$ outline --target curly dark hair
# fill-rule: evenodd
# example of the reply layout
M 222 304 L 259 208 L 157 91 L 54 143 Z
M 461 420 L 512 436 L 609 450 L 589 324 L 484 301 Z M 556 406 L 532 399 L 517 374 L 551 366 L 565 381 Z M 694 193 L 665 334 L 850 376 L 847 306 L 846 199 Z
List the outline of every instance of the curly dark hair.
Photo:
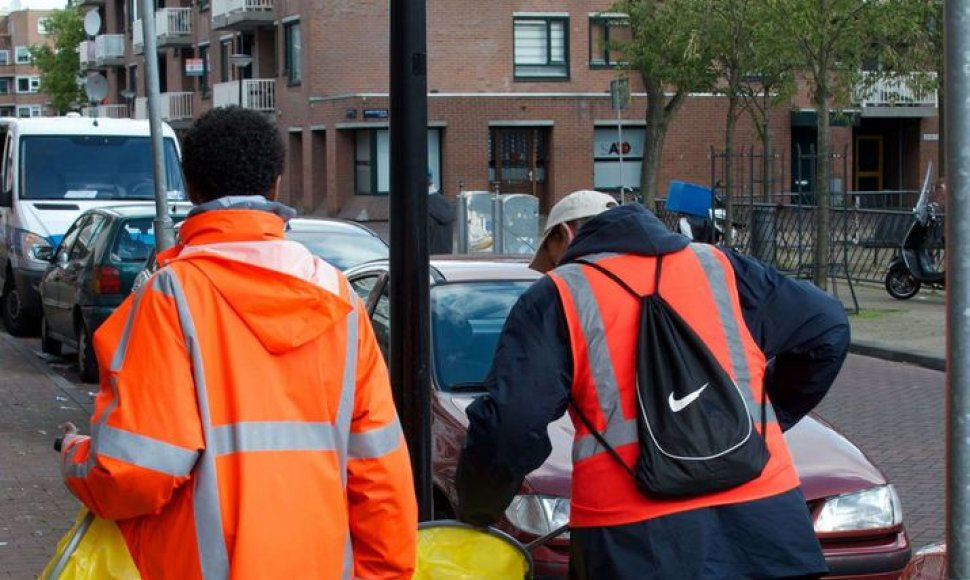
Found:
M 223 108 L 214 108 L 196 120 L 182 141 L 183 171 L 189 189 L 194 201 L 203 202 L 230 195 L 267 195 L 284 169 L 285 146 L 277 128 L 264 114 L 235 106 Z

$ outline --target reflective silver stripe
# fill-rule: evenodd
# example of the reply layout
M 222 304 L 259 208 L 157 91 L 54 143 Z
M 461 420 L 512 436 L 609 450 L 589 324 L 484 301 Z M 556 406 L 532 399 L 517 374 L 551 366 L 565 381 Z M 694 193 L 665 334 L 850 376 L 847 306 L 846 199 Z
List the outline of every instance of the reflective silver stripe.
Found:
M 615 449 L 623 445 L 636 443 L 638 439 L 637 423 L 635 419 L 625 419 L 608 425 L 606 431 L 601 433 L 608 443 Z M 578 462 L 605 451 L 593 435 L 589 434 L 574 440 L 572 456 L 574 462 Z
M 135 465 L 177 477 L 183 477 L 190 474 L 198 457 L 197 451 L 184 448 L 156 439 L 105 425 L 100 428 L 98 442 L 98 455 L 109 457 Z
M 90 458 L 94 451 L 89 448 L 89 460 L 84 463 L 75 463 L 75 457 L 79 447 L 79 443 L 70 447 L 66 453 L 62 461 L 62 477 L 67 478 L 85 478 L 89 472 L 94 459 Z M 69 441 L 64 441 L 62 445 L 68 445 Z
M 222 526 L 215 455 L 207 450 L 202 452 L 197 464 L 194 481 L 194 515 L 200 562 L 203 578 L 221 579 L 230 577 L 229 561 Z M 207 444 L 212 438 L 211 416 L 206 388 L 205 375 L 196 329 L 186 297 L 177 278 L 170 268 L 163 268 L 154 275 L 152 288 L 174 298 L 178 313 L 184 339 L 192 364 L 192 368 L 204 437 Z
M 608 426 L 623 419 L 619 404 L 619 389 L 606 338 L 605 324 L 595 295 L 581 267 L 576 264 L 567 264 L 554 271 L 565 281 L 574 302 L 587 347 L 588 358 L 600 407 Z
M 363 432 L 352 432 L 349 439 L 348 456 L 349 460 L 377 458 L 385 455 L 399 448 L 403 434 L 398 418 L 396 416 L 393 422 L 381 427 Z
M 134 299 L 117 346 L 111 360 L 110 370 L 116 372 L 121 369 L 126 356 L 134 319 L 146 287 L 142 286 L 137 292 Z
M 350 431 L 355 401 L 357 373 L 358 343 L 358 328 L 359 310 L 364 306 L 345 278 L 341 277 L 343 288 L 351 303 L 352 307 L 347 317 L 346 347 L 342 388 L 339 400 L 336 418 L 336 423 L 338 443 L 338 455 L 342 484 L 346 488 L 348 475 L 347 468 L 347 463 L 350 441 Z M 344 565 L 341 578 L 352 578 L 354 569 L 353 548 L 353 540 L 348 526 L 344 550 Z
M 264 422 L 243 422 L 213 427 L 207 445 L 209 451 L 218 456 L 233 453 L 271 451 L 336 451 L 336 436 L 335 427 L 328 423 L 316 423 L 293 421 L 266 421 Z
M 755 399 L 751 386 L 751 378 L 749 365 L 741 332 L 734 314 L 731 294 L 727 282 L 727 273 L 722 264 L 713 253 L 717 250 L 707 244 L 693 243 L 689 246 L 698 258 L 704 270 L 714 297 L 720 323 L 724 330 L 735 381 L 741 392 L 752 418 L 759 424 L 762 411 L 762 404 Z M 765 405 L 768 422 L 775 422 L 775 417 L 771 405 Z

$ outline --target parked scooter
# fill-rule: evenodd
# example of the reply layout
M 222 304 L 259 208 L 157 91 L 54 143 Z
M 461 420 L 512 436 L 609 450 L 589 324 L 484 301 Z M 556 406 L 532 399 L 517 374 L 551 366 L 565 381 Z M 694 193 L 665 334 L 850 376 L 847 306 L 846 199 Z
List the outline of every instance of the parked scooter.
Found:
M 715 244 L 722 243 L 725 234 L 727 213 L 725 201 L 720 195 L 716 195 L 711 189 L 699 185 L 677 181 L 672 181 L 668 190 L 667 209 L 678 214 L 677 231 L 695 241 Z M 731 225 L 732 239 L 736 240 L 739 232 L 745 225 L 735 219 Z M 713 202 L 714 209 L 710 209 Z
M 943 288 L 945 284 L 945 271 L 937 270 L 930 252 L 932 242 L 938 238 L 937 234 L 942 224 L 939 214 L 938 204 L 929 201 L 929 187 L 932 164 L 928 169 L 920 195 L 913 211 L 914 219 L 900 245 L 899 253 L 891 260 L 885 279 L 885 288 L 892 297 L 902 300 L 911 298 L 917 294 L 922 286 L 926 285 L 935 288 Z

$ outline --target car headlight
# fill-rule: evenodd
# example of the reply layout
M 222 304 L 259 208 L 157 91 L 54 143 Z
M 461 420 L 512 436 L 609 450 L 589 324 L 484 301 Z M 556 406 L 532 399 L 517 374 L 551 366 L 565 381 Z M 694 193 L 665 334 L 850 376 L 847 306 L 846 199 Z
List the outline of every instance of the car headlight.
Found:
M 539 536 L 547 534 L 569 523 L 570 507 L 570 502 L 568 498 L 528 494 L 515 496 L 505 512 L 505 516 L 513 526 L 522 531 Z M 559 537 L 565 539 L 569 537 L 568 531 Z
M 889 528 L 899 525 L 902 521 L 902 508 L 897 493 L 891 484 L 854 493 L 827 498 L 815 521 L 814 528 L 817 533 L 829 533 L 862 530 Z
M 52 246 L 48 239 L 38 234 L 24 230 L 18 230 L 18 245 L 21 256 L 37 262 L 46 262 L 49 260 L 44 256 L 45 252 L 49 256 Z

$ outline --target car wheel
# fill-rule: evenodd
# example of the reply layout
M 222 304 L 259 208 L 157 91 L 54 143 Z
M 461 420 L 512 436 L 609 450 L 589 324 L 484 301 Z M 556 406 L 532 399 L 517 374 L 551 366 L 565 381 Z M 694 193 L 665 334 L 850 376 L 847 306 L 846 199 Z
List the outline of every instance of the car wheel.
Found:
M 5 328 L 12 336 L 22 337 L 35 335 L 37 331 L 36 322 L 24 308 L 25 303 L 21 292 L 17 287 L 12 277 L 8 272 L 8 279 L 6 287 L 2 295 L 2 317 Z
M 86 383 L 96 383 L 99 379 L 99 372 L 96 358 L 92 343 L 91 334 L 83 320 L 80 320 L 78 324 L 77 336 L 78 350 L 78 367 L 81 380 Z
M 885 287 L 888 293 L 894 298 L 901 300 L 905 300 L 911 298 L 917 294 L 922 285 L 916 280 L 905 266 L 901 264 L 896 264 L 887 272 L 885 280 Z
M 41 336 L 41 348 L 42 352 L 50 355 L 59 356 L 62 351 L 62 343 L 50 336 L 49 325 L 46 316 L 42 315 L 40 332 Z

